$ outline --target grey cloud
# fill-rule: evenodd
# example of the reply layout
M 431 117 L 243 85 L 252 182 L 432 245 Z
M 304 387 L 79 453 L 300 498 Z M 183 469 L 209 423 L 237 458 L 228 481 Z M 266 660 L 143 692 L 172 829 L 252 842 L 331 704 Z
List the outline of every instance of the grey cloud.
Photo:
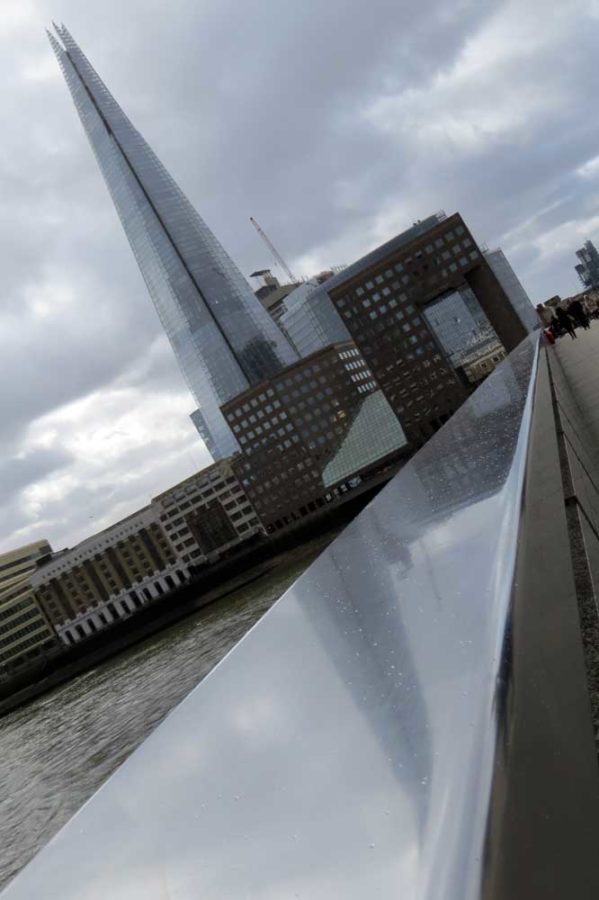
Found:
M 21 457 L 10 458 L 0 462 L 0 503 L 5 504 L 17 496 L 23 489 L 33 482 L 46 477 L 51 473 L 65 468 L 73 459 L 71 454 L 60 448 L 50 449 L 39 448 L 31 450 Z
M 424 0 L 420 3 L 280 0 L 149 3 L 145 0 L 80 3 L 73 0 L 4 0 L 6 37 L 0 37 L 0 82 L 5 124 L 0 156 L 3 205 L 0 220 L 3 272 L 0 300 L 0 445 L 4 460 L 30 459 L 31 469 L 21 468 L 22 482 L 43 487 L 41 508 L 25 505 L 5 469 L 0 485 L 11 496 L 0 509 L 0 541 L 6 545 L 44 530 L 63 542 L 134 507 L 208 459 L 186 418 L 193 406 L 168 347 L 42 29 L 53 18 L 64 20 L 122 105 L 246 274 L 273 261 L 248 222 L 256 216 L 294 268 L 308 259 L 327 264 L 346 262 L 435 209 L 461 210 L 481 240 L 505 245 L 533 297 L 576 290 L 573 254 L 595 214 L 599 197 L 599 169 L 583 179 L 575 170 L 599 152 L 599 127 L 592 115 L 599 84 L 596 56 L 599 22 L 591 1 L 573 0 L 567 11 L 543 0 L 500 2 L 493 0 Z M 135 445 L 92 463 L 83 453 L 95 428 L 116 414 L 119 393 L 133 429 L 148 435 L 146 448 Z M 61 421 L 52 446 L 74 456 L 57 470 L 35 470 L 36 436 L 45 422 Z M 153 405 L 168 421 L 168 434 L 152 439 Z M 476 58 L 470 77 L 457 78 L 461 65 Z M 66 474 L 65 490 L 47 490 Z M 459 139 L 464 129 L 473 131 L 471 144 Z M 66 405 L 81 411 L 67 417 Z

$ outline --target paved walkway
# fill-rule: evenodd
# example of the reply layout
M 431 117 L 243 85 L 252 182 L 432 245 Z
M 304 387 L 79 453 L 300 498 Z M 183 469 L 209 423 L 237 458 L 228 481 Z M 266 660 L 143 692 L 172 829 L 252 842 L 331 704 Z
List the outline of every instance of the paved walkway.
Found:
M 576 329 L 577 339 L 573 340 L 567 335 L 559 339 L 553 349 L 559 357 L 564 373 L 579 407 L 589 432 L 593 435 L 595 444 L 599 447 L 599 320 L 593 320 L 589 331 Z

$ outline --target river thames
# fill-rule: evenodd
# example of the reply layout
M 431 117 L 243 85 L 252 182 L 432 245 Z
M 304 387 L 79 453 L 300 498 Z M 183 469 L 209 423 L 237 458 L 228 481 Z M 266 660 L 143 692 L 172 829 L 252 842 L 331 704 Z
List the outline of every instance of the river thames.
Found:
M 162 720 L 262 616 L 328 542 L 322 538 L 296 552 L 295 558 L 253 583 L 216 602 L 210 606 L 0 720 L 0 888 L 5 885 L 58 830 Z

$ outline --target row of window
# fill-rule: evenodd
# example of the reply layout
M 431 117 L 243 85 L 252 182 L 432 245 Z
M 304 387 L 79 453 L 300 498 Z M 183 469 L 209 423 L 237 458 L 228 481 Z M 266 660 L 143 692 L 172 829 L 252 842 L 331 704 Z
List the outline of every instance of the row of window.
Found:
M 42 635 L 35 636 L 29 637 L 19 641 L 18 646 L 18 652 L 21 653 L 27 649 L 27 648 L 43 646 L 49 646 L 50 642 L 45 638 L 41 640 Z
M 126 540 L 135 535 L 144 527 L 144 520 L 139 518 L 136 527 L 131 521 L 128 527 L 116 525 L 113 527 L 121 530 L 106 533 L 103 537 L 101 544 L 93 549 L 93 537 L 82 543 L 88 545 L 80 550 L 74 549 L 57 560 L 51 562 L 44 570 L 44 574 L 50 579 L 57 576 L 66 571 L 72 571 L 77 564 L 90 560 L 93 556 L 104 552 L 108 549 L 113 547 L 121 540 Z
M 411 280 L 408 267 L 416 260 L 423 259 L 423 251 L 418 251 L 414 255 L 394 264 L 356 288 L 354 293 L 358 297 L 363 297 L 381 286 L 381 291 L 371 295 L 375 301 L 380 300 L 381 294 L 388 297 L 392 289 L 399 290 L 401 285 L 407 285 Z M 460 264 L 467 264 L 466 254 L 471 261 L 479 257 L 478 251 L 470 249 L 473 245 L 471 240 L 466 237 L 460 242 L 455 243 L 458 235 L 458 227 L 455 232 L 449 231 L 424 247 L 424 253 L 429 256 L 441 249 L 439 262 L 451 259 L 451 255 L 461 256 Z M 341 297 L 336 300 L 336 304 L 343 309 L 350 297 Z M 391 289 L 385 282 L 394 279 Z M 459 225 L 460 233 L 464 233 L 463 227 Z M 400 281 L 396 278 L 400 274 Z
M 281 409 L 281 403 L 277 400 L 275 404 L 269 404 L 263 409 L 257 410 L 255 414 L 250 415 L 248 419 L 244 419 L 238 424 L 233 424 L 233 431 L 238 434 L 241 430 L 245 430 L 252 425 L 255 425 L 264 420 L 268 421 L 270 425 L 277 424 L 279 420 L 283 420 L 287 418 L 285 411 Z M 273 415 L 275 409 L 280 411 L 277 415 Z M 270 418 L 266 419 L 267 415 Z
M 184 522 L 184 517 L 182 514 L 189 510 L 193 511 L 205 509 L 208 503 L 206 501 L 183 504 L 177 508 L 169 511 L 168 516 L 178 516 L 174 519 L 166 519 L 164 526 L 169 533 Z M 226 501 L 224 504 L 226 508 L 233 508 L 240 503 L 244 503 L 246 499 L 243 492 L 240 487 L 238 491 L 228 490 L 222 493 L 217 493 L 210 500 L 221 502 Z
M 240 436 L 239 443 L 242 445 L 259 438 L 268 431 L 269 433 L 262 441 L 258 440 L 258 443 L 265 443 L 268 439 L 272 439 L 278 437 L 282 437 L 287 434 L 291 434 L 294 430 L 294 425 L 289 422 L 281 428 L 275 429 L 270 427 L 270 423 L 266 423 L 264 428 L 258 426 L 255 431 L 250 431 L 245 435 Z
M 163 507 L 168 508 L 177 504 L 191 497 L 211 497 L 225 486 L 233 487 L 238 484 L 236 478 L 231 476 L 226 477 L 221 470 L 207 475 L 200 473 L 184 487 L 160 499 Z
M 330 367 L 332 361 L 327 357 L 323 357 L 319 363 L 314 363 L 310 365 L 302 367 L 300 371 L 292 375 L 280 379 L 280 384 L 283 389 L 288 389 L 294 384 L 300 384 L 307 379 L 318 375 L 322 370 Z
M 0 638 L 0 646 L 6 646 L 19 641 L 22 636 L 35 632 L 46 631 L 45 623 L 38 618 L 36 622 L 31 623 L 27 625 L 22 625 L 18 631 L 11 633 L 9 637 Z M 6 625 L 0 628 L 0 634 L 9 630 Z
M 350 371 L 359 370 L 366 368 L 366 363 L 361 359 L 360 361 L 353 361 L 345 364 L 344 367 L 346 371 Z
M 32 620 L 32 618 L 36 620 L 36 627 L 38 628 L 44 625 L 44 623 L 37 609 L 33 606 L 31 606 L 28 612 L 22 614 L 16 617 L 9 622 L 0 626 L 0 634 L 6 634 L 10 633 L 21 624 Z
M 273 404 L 277 402 L 275 398 L 275 393 L 273 388 L 269 388 L 264 392 L 254 397 L 232 412 L 232 415 L 239 418 L 241 415 L 250 413 L 253 410 L 255 410 L 269 399 L 273 400 Z
M 0 610 L 0 621 L 4 620 L 10 617 L 20 610 L 28 608 L 32 605 L 32 601 L 30 598 L 26 598 Z

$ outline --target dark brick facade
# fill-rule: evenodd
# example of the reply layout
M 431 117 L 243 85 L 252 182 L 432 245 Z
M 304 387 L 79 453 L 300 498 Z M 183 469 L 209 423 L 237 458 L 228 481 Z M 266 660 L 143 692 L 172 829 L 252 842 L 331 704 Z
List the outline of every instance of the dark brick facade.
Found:
M 340 486 L 324 487 L 323 471 L 347 434 L 350 425 L 367 397 L 381 390 L 353 342 L 331 345 L 288 367 L 272 379 L 254 387 L 223 405 L 222 412 L 240 444 L 242 454 L 234 460 L 235 471 L 262 521 L 269 531 L 283 527 L 333 500 L 339 493 Z M 388 406 L 390 418 L 397 422 Z
M 468 389 L 451 366 L 422 314 L 423 307 L 445 294 L 467 287 L 471 289 L 506 350 L 511 350 L 526 336 L 526 332 L 498 281 L 459 214 L 434 222 L 433 227 L 394 248 L 391 240 L 389 252 L 357 271 L 354 263 L 347 279 L 336 280 L 328 294 L 402 424 L 407 436 L 414 445 L 423 444 L 467 397 Z

